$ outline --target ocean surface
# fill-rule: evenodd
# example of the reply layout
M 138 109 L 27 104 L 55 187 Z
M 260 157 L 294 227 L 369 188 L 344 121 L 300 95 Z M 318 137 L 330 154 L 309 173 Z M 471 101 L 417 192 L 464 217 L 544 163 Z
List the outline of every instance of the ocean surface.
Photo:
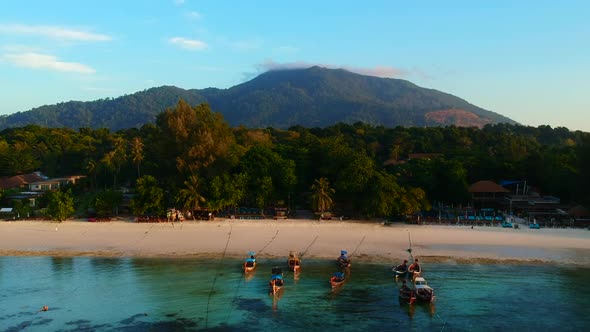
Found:
M 335 261 L 317 260 L 303 260 L 302 271 L 296 275 L 286 271 L 286 260 L 269 260 L 259 257 L 257 270 L 246 278 L 241 269 L 241 259 L 176 259 L 57 257 L 0 257 L 0 331 L 315 331 L 329 329 L 336 331 L 537 331 L 590 331 L 590 269 L 566 266 L 459 264 L 423 264 L 424 274 L 430 286 L 435 289 L 436 301 L 434 305 L 400 305 L 397 294 L 398 285 L 393 277 L 390 264 L 382 264 L 354 262 L 350 276 L 341 289 L 332 290 L 327 280 L 336 269 Z M 277 296 L 269 295 L 267 286 L 272 266 L 283 266 L 286 286 Z M 49 311 L 39 311 L 46 305 Z

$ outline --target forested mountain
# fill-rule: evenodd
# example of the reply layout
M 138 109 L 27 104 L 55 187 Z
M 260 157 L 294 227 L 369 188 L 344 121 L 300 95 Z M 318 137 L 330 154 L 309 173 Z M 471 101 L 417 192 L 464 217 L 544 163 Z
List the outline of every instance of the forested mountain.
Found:
M 197 90 L 187 90 L 171 86 L 163 86 L 115 98 L 109 98 L 88 102 L 72 101 L 51 105 L 46 105 L 24 112 L 20 112 L 0 118 L 0 129 L 24 126 L 34 124 L 46 127 L 57 128 L 63 127 L 75 129 L 86 127 L 95 129 L 106 128 L 113 130 L 132 128 L 138 128 L 147 123 L 153 123 L 157 115 L 167 108 L 176 104 L 180 98 L 191 104 L 197 104 L 206 102 L 205 98 L 200 95 Z
M 340 122 L 347 123 L 361 122 L 388 127 L 403 126 L 433 126 L 448 125 L 481 127 L 486 124 L 503 123 L 516 123 L 511 119 L 475 106 L 460 98 L 437 90 L 422 88 L 404 80 L 373 77 L 356 74 L 340 69 L 313 67 L 305 69 L 274 71 L 267 72 L 249 81 L 227 89 L 208 88 L 187 90 L 171 86 L 163 86 L 115 98 L 110 98 L 89 102 L 72 101 L 53 105 L 42 106 L 28 111 L 0 117 L 0 129 L 36 124 L 48 127 L 67 127 L 75 129 L 83 127 L 104 128 L 115 130 L 138 127 L 155 121 L 157 115 L 167 108 L 172 107 L 181 99 L 192 105 L 208 102 L 214 111 L 221 113 L 231 126 L 243 125 L 253 128 L 286 128 L 297 125 L 305 127 L 326 127 Z
M 107 129 L 89 129 L 47 128 L 36 126 L 0 130 L 0 205 L 14 208 L 21 216 L 29 214 L 30 201 L 17 197 L 20 189 L 2 185 L 2 178 L 39 171 L 50 177 L 85 175 L 84 179 L 72 188 L 79 216 L 95 210 L 99 215 L 112 215 L 121 201 L 121 187 L 133 190 L 149 210 L 141 209 L 139 205 L 129 205 L 135 215 L 163 215 L 167 206 L 195 210 L 200 207 L 215 211 L 244 207 L 262 208 L 281 206 L 311 208 L 320 186 L 324 193 L 332 193 L 333 210 L 348 216 L 380 216 L 403 215 L 427 209 L 432 204 L 463 206 L 470 203 L 469 184 L 482 180 L 523 180 L 540 195 L 553 195 L 560 198 L 562 204 L 590 204 L 590 167 L 590 133 L 546 126 L 536 128 L 505 124 L 487 125 L 480 129 L 471 127 L 388 128 L 360 123 L 336 125 L 324 128 L 306 128 L 299 126 L 286 130 L 270 128 L 256 129 L 229 126 L 222 116 L 203 104 L 192 107 L 184 101 L 158 115 L 155 124 L 112 133 Z M 413 158 L 414 154 L 431 154 L 430 158 Z

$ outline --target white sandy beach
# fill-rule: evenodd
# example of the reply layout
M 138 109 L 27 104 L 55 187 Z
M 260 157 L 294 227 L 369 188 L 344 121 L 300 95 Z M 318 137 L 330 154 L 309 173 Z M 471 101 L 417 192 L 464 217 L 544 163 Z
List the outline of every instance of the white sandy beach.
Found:
M 409 235 L 411 234 L 413 254 L 426 262 L 443 261 L 470 262 L 549 262 L 590 266 L 590 231 L 581 229 L 505 229 L 497 227 L 478 227 L 401 225 L 387 226 L 376 223 L 346 221 L 288 220 L 284 221 L 264 220 L 253 221 L 235 220 L 217 220 L 212 221 L 173 223 L 139 223 L 119 221 L 96 223 L 81 221 L 69 221 L 61 223 L 37 221 L 0 222 L 0 256 L 92 256 L 193 257 L 204 257 L 225 255 L 235 257 L 244 257 L 248 251 L 257 251 L 260 257 L 286 257 L 290 250 L 305 252 L 306 258 L 336 258 L 342 248 L 349 251 L 353 259 L 395 262 L 408 257 Z

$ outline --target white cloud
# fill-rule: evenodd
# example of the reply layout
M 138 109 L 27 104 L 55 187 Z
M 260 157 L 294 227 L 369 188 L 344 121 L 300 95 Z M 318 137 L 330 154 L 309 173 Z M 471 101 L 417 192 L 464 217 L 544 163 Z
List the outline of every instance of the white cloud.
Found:
M 196 50 L 201 50 L 207 48 L 207 44 L 205 42 L 198 40 L 189 39 L 182 37 L 174 37 L 169 39 L 170 43 L 178 46 L 185 49 Z
M 174 4 L 177 5 L 183 5 L 185 2 L 185 0 L 173 0 Z
M 59 61 L 55 56 L 31 52 L 15 54 L 6 54 L 3 58 L 8 62 L 16 66 L 35 69 L 44 69 L 67 72 L 72 72 L 86 74 L 93 74 L 97 71 L 90 67 L 80 63 Z
M 378 66 L 366 68 L 367 67 L 358 67 L 342 65 L 336 65 L 301 61 L 286 63 L 279 63 L 272 60 L 266 60 L 265 62 L 256 66 L 260 72 L 276 70 L 302 69 L 317 66 L 334 69 L 344 69 L 358 74 L 381 77 L 387 78 L 400 77 L 407 75 L 407 71 L 402 69 L 389 66 Z
M 38 47 L 26 45 L 15 44 L 12 44 L 8 45 L 4 45 L 0 48 L 6 53 L 19 53 L 34 52 L 38 52 Z
M 11 34 L 30 35 L 34 35 L 47 37 L 60 40 L 79 41 L 109 41 L 112 39 L 110 36 L 102 34 L 98 34 L 80 30 L 77 30 L 56 26 L 32 25 L 18 24 L 0 24 L 0 33 Z
M 185 14 L 187 18 L 195 20 L 198 20 L 202 18 L 202 16 L 199 12 L 195 11 L 190 11 Z

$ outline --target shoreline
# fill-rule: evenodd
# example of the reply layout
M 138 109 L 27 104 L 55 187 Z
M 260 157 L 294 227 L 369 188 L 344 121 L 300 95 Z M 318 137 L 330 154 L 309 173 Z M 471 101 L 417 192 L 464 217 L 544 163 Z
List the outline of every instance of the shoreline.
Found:
M 139 223 L 127 221 L 94 222 L 78 221 L 67 221 L 60 223 L 45 221 L 0 222 L 0 256 L 104 257 L 109 258 L 125 257 L 175 259 L 208 258 L 243 258 L 250 251 L 256 251 L 259 257 L 274 259 L 286 258 L 290 250 L 305 254 L 307 259 L 335 259 L 341 249 L 347 250 L 354 260 L 395 264 L 408 257 L 409 237 L 411 236 L 413 255 L 425 262 L 445 262 L 461 264 L 559 264 L 590 267 L 590 232 L 582 229 L 505 229 L 497 227 L 474 227 L 462 226 L 397 224 L 385 226 L 381 223 L 356 221 L 323 221 L 298 219 L 280 220 L 258 220 L 254 221 L 226 219 L 211 221 L 190 221 L 170 223 Z

